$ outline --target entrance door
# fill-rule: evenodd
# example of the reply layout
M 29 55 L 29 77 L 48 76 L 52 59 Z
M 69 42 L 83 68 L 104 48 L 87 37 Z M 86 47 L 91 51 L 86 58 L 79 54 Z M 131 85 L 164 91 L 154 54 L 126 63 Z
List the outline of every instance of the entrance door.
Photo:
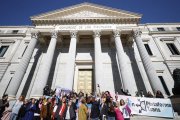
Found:
M 78 79 L 77 90 L 78 94 L 80 90 L 81 91 L 85 93 L 86 94 L 87 93 L 88 94 L 92 93 L 92 87 L 93 89 L 92 84 L 92 69 L 79 69 L 78 74 Z

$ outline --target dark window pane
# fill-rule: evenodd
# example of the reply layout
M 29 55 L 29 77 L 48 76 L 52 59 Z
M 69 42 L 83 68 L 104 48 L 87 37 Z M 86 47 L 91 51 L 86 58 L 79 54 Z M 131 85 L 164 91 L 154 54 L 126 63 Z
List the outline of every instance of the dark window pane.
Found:
M 13 34 L 17 34 L 18 32 L 18 30 L 13 30 L 12 32 Z
M 159 32 L 160 31 L 165 31 L 165 29 L 163 28 L 157 28 Z
M 1 46 L 0 49 L 0 57 L 3 57 L 7 50 L 9 46 Z
M 176 27 L 177 30 L 180 31 L 180 27 Z
M 153 54 L 148 44 L 144 44 L 145 47 L 149 55 L 153 55 Z
M 8 87 L 10 83 L 13 77 L 11 77 L 8 83 Z M 5 94 L 8 88 L 7 86 L 4 93 Z M 12 73 L 11 72 L 11 74 L 12 74 Z
M 179 51 L 178 50 L 174 44 L 175 43 L 166 43 L 168 47 L 172 54 L 173 55 L 180 55 Z
M 163 77 L 162 76 L 158 76 L 162 84 L 165 91 L 167 95 L 170 95 L 170 93 L 165 82 Z
M 22 58 L 28 46 L 27 44 L 22 54 Z

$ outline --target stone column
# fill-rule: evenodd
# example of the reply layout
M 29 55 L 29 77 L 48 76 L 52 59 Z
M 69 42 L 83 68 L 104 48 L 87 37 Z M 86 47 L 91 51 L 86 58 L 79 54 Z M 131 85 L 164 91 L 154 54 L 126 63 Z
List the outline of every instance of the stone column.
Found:
M 160 90 L 162 93 L 166 93 L 165 92 L 163 88 L 162 83 L 161 84 L 160 80 L 157 75 L 156 71 L 150 58 L 147 52 L 147 51 L 144 46 L 143 42 L 141 38 L 141 34 L 142 32 L 138 30 L 135 30 L 134 33 L 134 38 L 137 45 L 138 50 L 142 61 L 144 67 L 150 82 L 151 86 L 154 91 Z
M 128 65 L 127 61 L 128 63 L 127 56 L 125 54 L 122 44 L 120 36 L 120 31 L 115 30 L 114 32 L 113 30 L 115 42 L 115 45 L 117 53 L 118 60 L 121 76 L 122 80 L 123 84 L 122 82 L 124 90 L 128 90 L 130 93 L 130 94 L 134 95 L 137 90 L 137 88 L 134 77 L 132 70 L 129 69 Z
M 100 31 L 94 31 L 94 47 L 95 61 L 95 83 L 96 87 L 95 85 L 96 91 L 96 92 L 100 92 L 97 90 L 99 90 L 98 85 L 100 85 L 100 88 L 104 86 L 101 86 L 102 76 L 101 72 L 102 73 L 103 72 L 102 69 L 102 65 L 101 61 L 102 63 L 101 56 L 102 52 L 101 47 L 100 35 Z
M 30 61 L 32 55 L 37 42 L 38 37 L 38 33 L 32 33 L 31 36 L 32 39 L 31 40 L 23 56 L 23 57 L 20 62 L 17 68 L 16 67 L 16 71 L 10 83 L 6 92 L 9 96 L 10 97 L 15 98 L 20 85 L 25 73 Z
M 55 32 L 52 32 L 51 39 L 48 47 L 47 52 L 45 55 L 45 57 L 44 57 L 42 62 L 42 66 L 39 73 L 36 78 L 33 88 L 32 87 L 31 97 L 35 97 L 33 98 L 39 97 L 43 95 L 43 90 L 47 83 L 51 67 L 54 54 L 55 48 L 56 48 L 57 38 L 57 33 L 58 35 L 57 31 L 53 31 Z
M 70 34 L 71 34 L 71 38 L 69 50 L 67 63 L 66 70 L 66 78 L 64 82 L 64 86 L 61 86 L 67 89 L 72 90 L 73 88 L 74 79 L 75 65 L 76 52 L 77 36 L 77 31 L 71 31 Z

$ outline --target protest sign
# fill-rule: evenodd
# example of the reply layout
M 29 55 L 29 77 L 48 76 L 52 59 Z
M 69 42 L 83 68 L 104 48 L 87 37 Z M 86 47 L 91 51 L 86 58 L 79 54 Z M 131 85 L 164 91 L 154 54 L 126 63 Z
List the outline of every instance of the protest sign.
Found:
M 127 103 L 130 108 L 132 112 L 132 114 L 142 115 L 151 116 L 164 117 L 173 118 L 174 116 L 172 106 L 170 99 L 151 98 L 141 97 L 135 97 L 120 95 L 118 95 L 118 100 L 123 99 L 126 103 L 127 101 Z

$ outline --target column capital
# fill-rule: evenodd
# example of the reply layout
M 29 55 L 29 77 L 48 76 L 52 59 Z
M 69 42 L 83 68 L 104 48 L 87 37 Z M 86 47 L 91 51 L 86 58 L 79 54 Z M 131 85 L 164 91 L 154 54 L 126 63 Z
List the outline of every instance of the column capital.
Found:
M 95 34 L 92 36 L 96 37 L 100 37 L 102 35 L 100 33 L 102 32 L 100 30 L 96 30 L 92 32 Z
M 77 36 L 77 32 L 79 31 L 70 31 L 71 38 L 76 38 Z
M 53 38 L 57 38 L 58 34 L 58 31 L 52 31 L 51 34 L 52 39 Z
M 39 36 L 39 32 L 32 32 L 31 34 L 31 38 L 36 38 L 36 40 Z
M 113 33 L 114 37 L 120 37 L 121 33 L 121 31 L 119 30 L 113 30 Z
M 140 37 L 142 33 L 143 32 L 138 29 L 135 30 L 133 30 L 133 36 L 136 37 Z

